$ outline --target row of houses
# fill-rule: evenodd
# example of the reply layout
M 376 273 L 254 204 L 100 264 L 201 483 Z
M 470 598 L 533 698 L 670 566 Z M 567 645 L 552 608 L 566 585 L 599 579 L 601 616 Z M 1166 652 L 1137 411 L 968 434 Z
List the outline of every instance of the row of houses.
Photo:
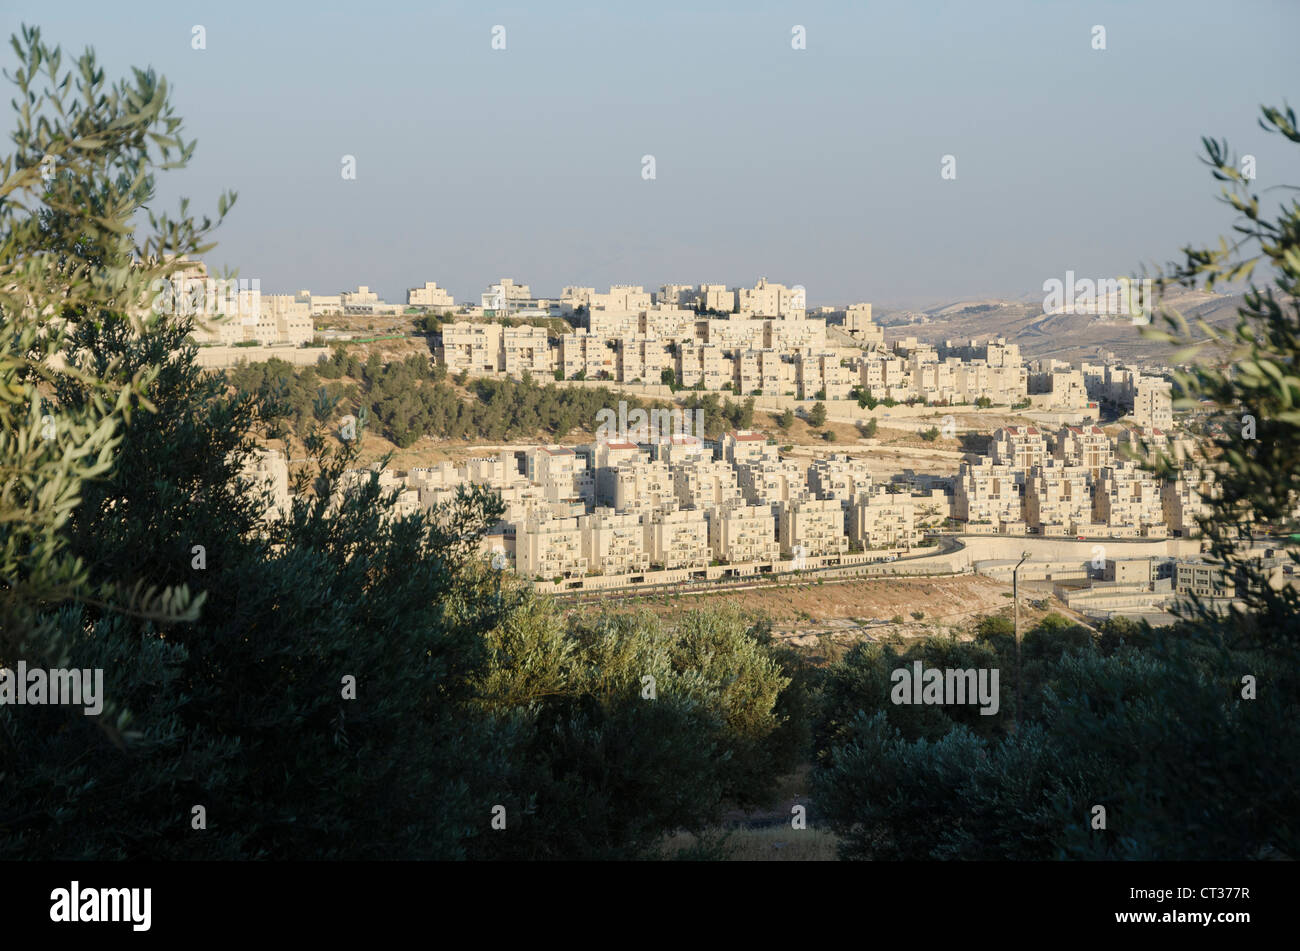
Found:
M 925 526 L 936 526 L 947 516 L 948 502 L 944 491 L 875 483 L 859 464 L 845 455 L 818 460 L 806 467 L 787 459 L 761 433 L 733 432 L 712 444 L 691 436 L 674 436 L 645 445 L 610 439 L 579 447 L 537 446 L 521 452 L 397 472 L 349 472 L 343 488 L 372 477 L 394 494 L 399 515 L 451 504 L 465 483 L 487 486 L 501 498 L 505 511 L 491 539 L 521 574 L 540 579 L 738 564 L 835 557 L 854 551 L 908 549 L 920 543 Z
M 995 431 L 988 455 L 962 462 L 954 487 L 952 516 L 967 533 L 987 533 L 1162 538 L 1171 534 L 1191 537 L 1198 533 L 1196 518 L 1207 510 L 1206 494 L 1212 489 L 1208 470 L 1188 468 L 1175 479 L 1159 479 L 1120 450 L 1122 441 L 1113 440 L 1099 426 L 1066 426 L 1050 435 L 1033 426 L 1010 426 Z M 1126 441 L 1136 446 L 1139 440 L 1152 449 L 1169 448 L 1169 437 L 1162 431 L 1126 430 Z

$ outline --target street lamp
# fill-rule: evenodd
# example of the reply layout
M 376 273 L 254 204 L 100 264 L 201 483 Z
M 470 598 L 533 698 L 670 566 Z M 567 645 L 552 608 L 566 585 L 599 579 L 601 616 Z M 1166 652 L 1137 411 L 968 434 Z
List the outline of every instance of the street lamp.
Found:
M 1022 557 L 1013 570 L 1014 633 L 1016 653 L 1015 725 L 1016 732 L 1019 726 L 1021 714 L 1021 642 L 1019 621 L 1020 615 L 1020 604 L 1018 594 L 1018 573 L 1025 560 L 1029 558 L 1030 552 L 1022 552 Z

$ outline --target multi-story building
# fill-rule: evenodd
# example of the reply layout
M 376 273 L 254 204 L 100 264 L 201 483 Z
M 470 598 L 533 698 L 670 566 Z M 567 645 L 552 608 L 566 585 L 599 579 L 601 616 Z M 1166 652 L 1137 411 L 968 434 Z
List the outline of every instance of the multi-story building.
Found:
M 542 579 L 563 578 L 586 575 L 589 563 L 584 554 L 583 535 L 578 518 L 560 518 L 538 515 L 527 518 L 522 524 L 516 525 L 515 562 L 518 570 L 523 576 Z
M 806 302 L 801 288 L 788 288 L 781 284 L 770 283 L 764 278 L 760 278 L 754 288 L 738 288 L 735 293 L 735 309 L 739 314 L 758 316 L 793 319 L 801 319 L 805 316 Z
M 838 499 L 816 499 L 805 496 L 780 503 L 778 514 L 778 539 L 782 554 L 787 557 L 814 557 L 840 555 L 848 551 L 848 539 L 846 535 L 844 510 Z
M 594 503 L 595 493 L 594 474 L 587 468 L 585 459 L 581 458 L 570 448 L 558 446 L 540 446 L 529 449 L 525 455 L 527 476 L 529 481 L 541 487 L 547 499 L 554 501 L 583 500 Z
M 1109 437 L 1098 425 L 1086 426 L 1064 426 L 1056 434 L 1051 456 L 1069 466 L 1079 466 L 1087 469 L 1094 480 L 1100 475 L 1100 470 L 1114 461 L 1114 449 Z
M 995 465 L 1006 466 L 1025 471 L 1034 466 L 1042 466 L 1048 454 L 1048 448 L 1045 436 L 1034 426 L 1007 426 L 995 431 L 990 449 L 990 457 Z
M 501 363 L 503 325 L 495 323 L 471 323 L 463 320 L 453 323 L 443 325 L 437 354 L 449 374 L 464 372 L 479 374 L 496 374 Z
M 407 302 L 408 306 L 434 310 L 450 310 L 454 308 L 454 299 L 445 288 L 439 288 L 435 282 L 426 282 L 423 287 L 407 289 Z
M 343 314 L 341 295 L 315 295 L 306 289 L 302 289 L 295 296 L 295 301 L 307 304 L 310 317 Z
M 874 324 L 872 317 L 872 305 L 868 303 L 857 303 L 848 306 L 843 313 L 842 324 L 842 329 L 863 342 L 877 346 L 883 346 L 883 329 Z
M 779 462 L 779 453 L 776 447 L 769 444 L 766 436 L 761 433 L 750 430 L 740 430 L 723 433 L 721 443 L 722 459 L 734 466 L 763 461 Z
M 674 510 L 677 506 L 673 475 L 667 464 L 659 461 L 649 462 L 638 461 L 619 464 L 599 471 L 604 484 L 607 488 L 605 498 L 618 511 L 639 511 Z
M 1161 499 L 1165 523 L 1172 534 L 1183 537 L 1199 537 L 1202 533 L 1198 519 L 1209 514 L 1211 506 L 1209 497 L 1212 493 L 1212 484 L 1208 472 L 1187 471 L 1174 480 L 1163 480 L 1161 487 Z
M 694 285 L 676 284 L 661 285 L 660 291 L 655 295 L 654 304 L 665 305 L 675 308 L 681 308 L 692 309 L 700 298 L 699 292 Z
M 585 330 L 579 330 L 571 334 L 562 335 L 560 339 L 558 369 L 562 371 L 564 379 L 614 379 L 617 369 L 617 357 L 612 341 Z
M 883 351 L 876 351 L 863 357 L 858 364 L 859 374 L 859 386 L 878 400 L 892 399 L 901 402 L 916 395 L 912 382 L 912 373 L 907 361 Z
M 366 316 L 401 313 L 402 307 L 396 304 L 389 304 L 379 298 L 378 294 L 370 290 L 369 286 L 361 285 L 354 291 L 344 292 L 339 295 L 342 314 L 357 316 Z
M 838 353 L 834 351 L 800 351 L 794 356 L 797 390 L 800 399 L 823 399 L 836 400 L 847 399 L 854 382 L 853 373 L 842 364 Z
M 702 459 L 688 463 L 671 465 L 674 491 L 679 504 L 682 508 L 704 510 L 722 505 L 726 502 L 742 498 L 735 470 L 729 463 L 708 459 Z
M 790 318 L 786 319 L 768 319 L 764 321 L 764 334 L 762 347 L 787 352 L 792 352 L 805 349 L 819 351 L 827 349 L 826 320 L 819 318 Z
M 676 349 L 676 361 L 675 374 L 680 385 L 687 387 L 700 385 L 709 390 L 720 390 L 723 384 L 732 380 L 734 376 L 730 361 L 726 359 L 723 348 L 710 344 L 700 344 L 678 343 Z
M 860 492 L 850 501 L 848 511 L 848 537 L 854 547 L 865 549 L 894 548 L 910 548 L 920 541 L 914 501 L 910 494 L 903 492 L 890 492 L 883 486 L 878 486 L 873 490 Z
M 498 282 L 489 286 L 481 296 L 481 306 L 486 311 L 492 311 L 498 316 L 515 312 L 522 309 L 527 309 L 532 301 L 532 294 L 529 286 L 525 284 L 516 284 L 512 279 L 504 278 Z
M 651 307 L 651 295 L 640 286 L 628 285 L 612 285 L 606 294 L 590 293 L 587 303 L 593 317 L 597 311 L 605 311 L 613 313 L 638 313 Z
M 554 369 L 554 358 L 549 342 L 547 331 L 541 327 L 523 325 L 516 327 L 503 327 L 501 334 L 501 354 L 499 367 L 507 374 L 513 377 L 521 377 L 525 371 L 530 374 L 550 376 Z
M 1108 526 L 1109 534 L 1115 537 L 1147 537 L 1158 538 L 1167 536 L 1160 487 L 1149 472 L 1130 462 L 1116 462 L 1112 465 L 1103 467 L 1094 485 L 1093 498 L 1094 521 Z
M 666 569 L 707 567 L 711 559 L 707 520 L 701 512 L 683 511 L 653 511 L 643 516 L 644 548 L 652 568 L 657 567 Z
M 1172 409 L 1171 384 L 1167 380 L 1145 377 L 1137 382 L 1134 388 L 1132 414 L 1136 424 L 1146 429 L 1165 431 L 1171 430 L 1173 422 Z
M 1232 599 L 1238 595 L 1238 583 L 1236 573 L 1222 564 L 1202 559 L 1177 562 L 1175 569 L 1175 589 L 1179 594 L 1194 595 L 1203 599 Z
M 1025 521 L 1030 531 L 1045 535 L 1076 535 L 1091 531 L 1093 506 L 1089 469 L 1081 465 L 1071 464 L 1052 458 L 1043 465 L 1034 466 L 1028 472 L 1024 488 L 1024 507 Z
M 709 542 L 714 558 L 729 563 L 774 562 L 780 557 L 771 507 L 764 505 L 752 506 L 733 500 L 708 510 Z
M 314 334 L 314 326 L 308 304 L 288 294 L 262 295 L 260 303 L 261 317 L 258 328 L 259 340 L 263 335 L 271 337 L 263 343 L 276 343 L 300 346 L 311 342 Z M 275 328 L 273 332 L 269 331 L 271 326 Z
M 578 522 L 581 533 L 583 555 L 589 570 L 607 574 L 624 574 L 649 570 L 650 560 L 645 549 L 645 539 L 639 512 L 620 513 L 608 508 L 597 507 L 592 514 L 579 517 Z
M 616 344 L 616 354 L 619 382 L 657 384 L 661 379 L 662 372 L 666 365 L 664 361 L 665 353 L 662 342 L 656 336 L 645 334 L 637 334 L 618 338 Z
M 771 506 L 798 498 L 808 493 L 803 471 L 798 464 L 791 461 L 763 461 L 735 465 L 737 481 L 745 499 L 751 504 L 766 504 Z
M 735 294 L 724 284 L 700 284 L 697 296 L 698 303 L 703 310 L 725 313 L 735 312 Z
M 863 465 L 847 455 L 832 455 L 828 458 L 815 460 L 807 468 L 807 481 L 809 490 L 821 499 L 838 499 L 845 508 L 863 493 L 870 491 L 873 482 L 870 474 Z
M 1009 465 L 998 464 L 984 456 L 977 465 L 963 461 L 954 487 L 953 518 L 964 523 L 967 531 L 999 532 L 1012 534 L 1023 532 L 1025 525 L 1023 517 L 1023 490 L 1024 472 Z

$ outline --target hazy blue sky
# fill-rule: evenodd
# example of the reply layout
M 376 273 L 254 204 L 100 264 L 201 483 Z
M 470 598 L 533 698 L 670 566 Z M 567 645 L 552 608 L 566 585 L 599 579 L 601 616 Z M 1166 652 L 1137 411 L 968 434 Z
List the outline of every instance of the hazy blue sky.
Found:
M 474 302 L 487 283 L 506 275 L 553 296 L 564 284 L 752 282 L 759 277 L 807 287 L 810 304 L 863 300 L 923 303 L 981 295 L 1019 296 L 1072 269 L 1081 276 L 1110 277 L 1171 257 L 1183 243 L 1227 233 L 1230 219 L 1198 154 L 1204 133 L 1257 156 L 1259 185 L 1298 182 L 1292 153 L 1256 125 L 1259 105 L 1299 101 L 1298 0 L 1062 2 L 642 2 L 638 3 L 200 2 L 0 0 L 8 33 L 33 22 L 70 54 L 91 43 L 112 78 L 134 65 L 151 65 L 167 76 L 198 151 L 189 169 L 164 176 L 163 196 L 187 195 L 208 210 L 223 187 L 240 193 L 210 261 L 260 279 L 264 291 L 335 293 L 364 282 L 392 301 L 429 279 Z M 956 155 L 956 181 L 939 177 L 944 154 Z M 1092 25 L 1106 26 L 1107 50 L 1091 49 Z M 357 180 L 340 177 L 344 154 L 357 156 Z M 194 24 L 206 27 L 207 49 L 190 49 Z M 495 24 L 506 26 L 506 50 L 490 49 Z M 807 49 L 791 49 L 793 25 L 806 27 Z M 656 180 L 641 179 L 644 154 L 656 156 Z

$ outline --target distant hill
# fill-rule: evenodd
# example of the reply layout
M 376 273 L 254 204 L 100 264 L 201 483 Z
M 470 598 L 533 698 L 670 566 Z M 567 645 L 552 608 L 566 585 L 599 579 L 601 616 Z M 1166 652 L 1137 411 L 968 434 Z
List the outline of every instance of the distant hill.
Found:
M 894 311 L 880 314 L 876 322 L 886 329 L 887 342 L 909 336 L 935 344 L 947 339 L 1003 337 L 1018 344 L 1026 358 L 1050 357 L 1071 361 L 1095 359 L 1109 352 L 1117 359 L 1141 364 L 1164 362 L 1170 352 L 1167 344 L 1145 339 L 1127 317 L 1043 313 L 1041 300 L 976 299 L 958 301 L 924 311 Z M 1216 328 L 1229 328 L 1235 323 L 1237 310 L 1242 304 L 1242 295 L 1175 290 L 1168 293 L 1164 302 L 1179 309 L 1192 322 L 1200 318 Z

